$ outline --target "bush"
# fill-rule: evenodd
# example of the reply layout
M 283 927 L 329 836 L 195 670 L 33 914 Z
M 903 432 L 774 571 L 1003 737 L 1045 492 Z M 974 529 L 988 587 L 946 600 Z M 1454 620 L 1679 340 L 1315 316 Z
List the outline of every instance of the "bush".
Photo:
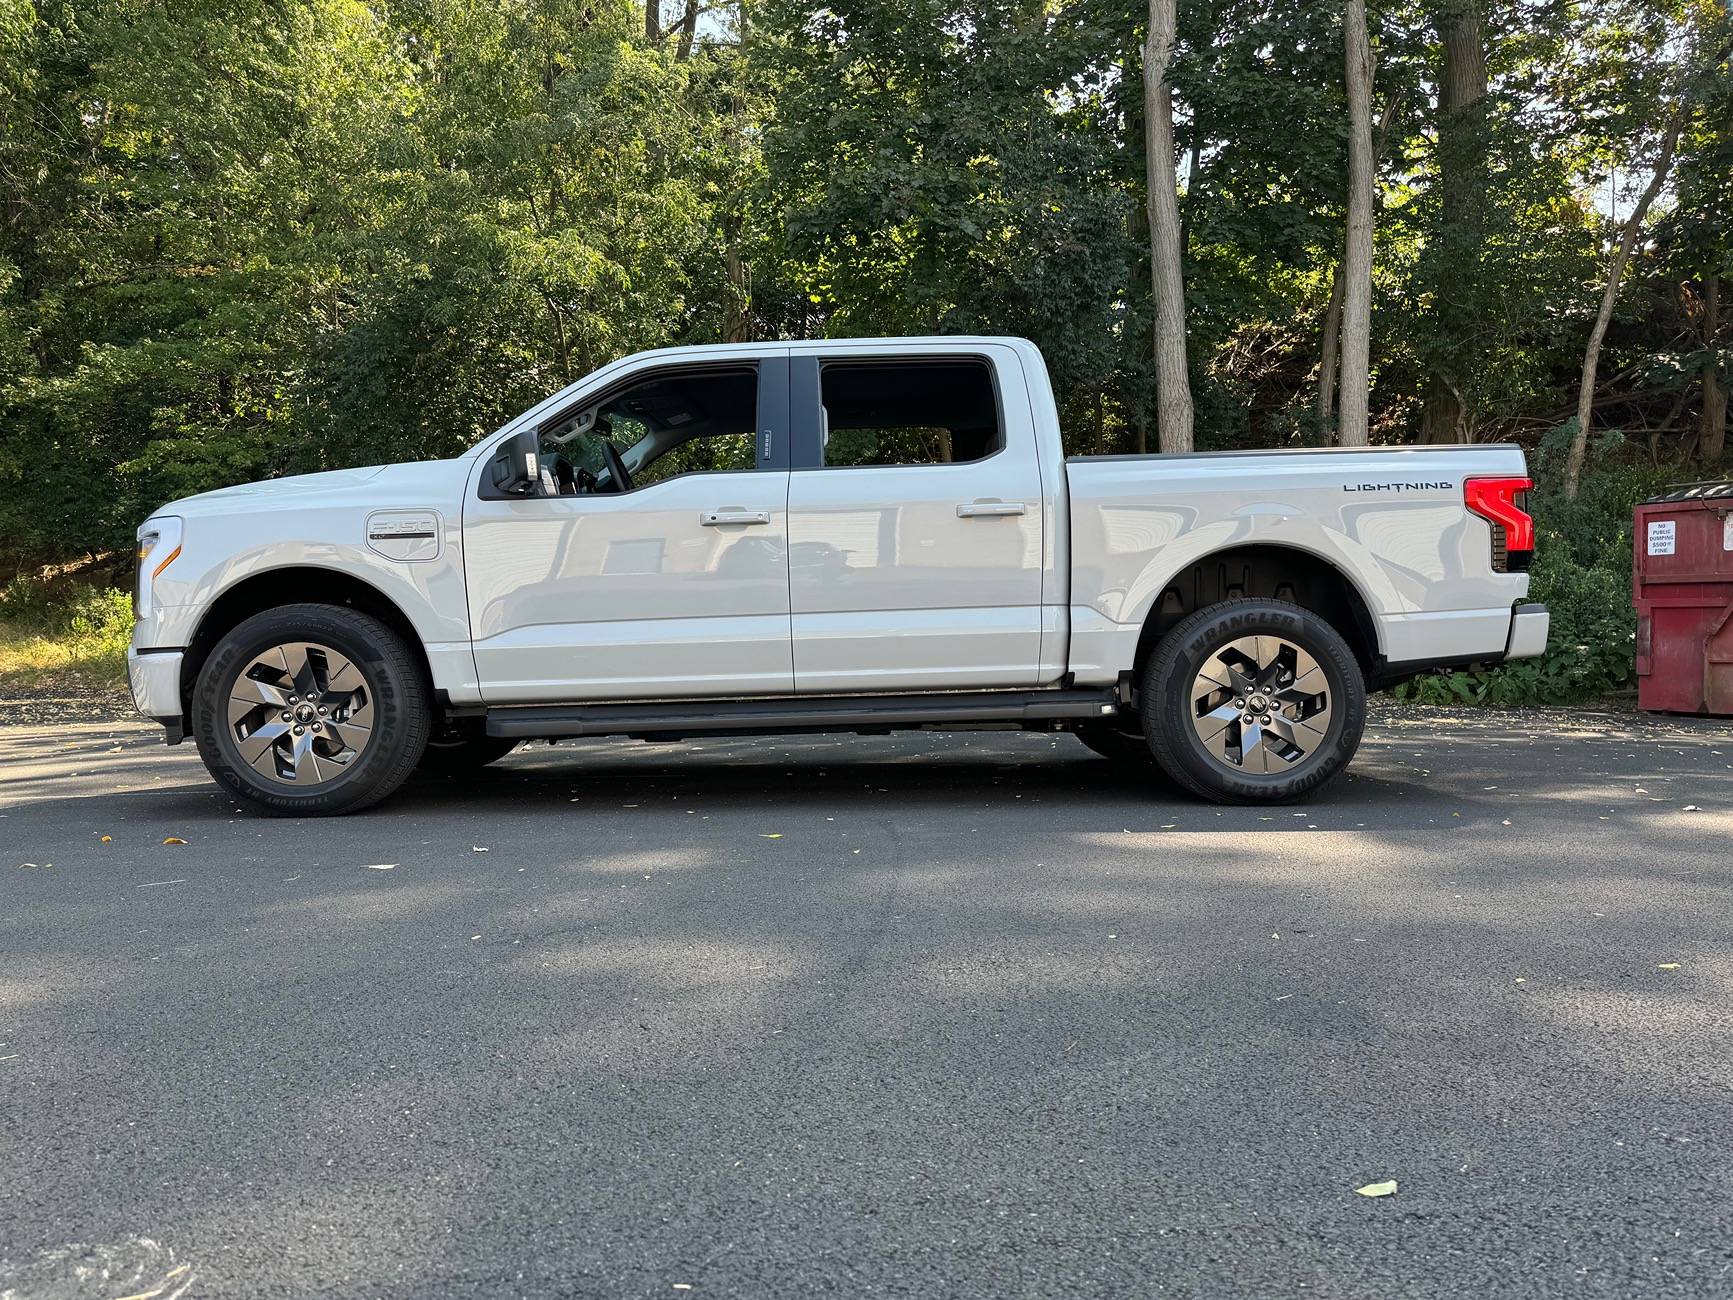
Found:
M 109 588 L 84 592 L 75 599 L 69 610 L 67 646 L 74 663 L 80 666 L 111 662 L 117 658 L 123 660 L 131 638 L 134 623 L 133 600 L 130 592 Z
M 0 677 L 46 678 L 69 670 L 83 676 L 117 681 L 124 676 L 126 651 L 133 629 L 133 599 L 128 591 L 84 585 L 58 585 L 35 575 L 22 575 L 0 589 Z

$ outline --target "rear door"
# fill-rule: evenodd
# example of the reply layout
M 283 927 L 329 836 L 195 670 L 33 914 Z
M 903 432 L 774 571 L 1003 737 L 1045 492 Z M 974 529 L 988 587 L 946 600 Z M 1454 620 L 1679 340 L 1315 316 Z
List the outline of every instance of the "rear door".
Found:
M 1035 686 L 1040 674 L 1043 566 L 1042 487 L 1028 397 L 1016 359 L 1004 348 L 921 354 L 866 343 L 857 348 L 792 349 L 794 460 L 789 492 L 790 597 L 796 690 L 801 693 Z M 996 351 L 1010 359 L 995 366 Z
M 542 421 L 541 457 L 547 489 L 530 499 L 489 500 L 480 479 L 472 481 L 464 521 L 465 558 L 475 659 L 483 697 L 489 704 L 790 693 L 793 688 L 787 540 L 787 457 L 788 362 L 781 351 L 751 360 L 642 369 Z M 632 478 L 630 490 L 617 491 L 599 443 L 605 436 L 621 454 Z

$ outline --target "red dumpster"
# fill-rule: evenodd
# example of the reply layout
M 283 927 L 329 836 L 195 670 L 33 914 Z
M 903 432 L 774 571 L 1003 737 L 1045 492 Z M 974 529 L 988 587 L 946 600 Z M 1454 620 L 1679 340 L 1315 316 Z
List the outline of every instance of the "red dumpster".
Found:
M 1688 484 L 1636 507 L 1633 540 L 1633 598 L 1637 613 L 1636 658 L 1639 707 L 1652 711 L 1733 715 L 1733 482 Z

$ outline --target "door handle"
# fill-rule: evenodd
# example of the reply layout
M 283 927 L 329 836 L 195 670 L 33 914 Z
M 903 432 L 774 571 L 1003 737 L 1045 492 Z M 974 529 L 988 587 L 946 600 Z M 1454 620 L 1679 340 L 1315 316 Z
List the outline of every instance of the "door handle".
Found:
M 749 525 L 766 525 L 771 522 L 770 511 L 756 511 L 731 508 L 702 511 L 698 521 L 704 526 Z
M 971 503 L 959 504 L 956 508 L 956 513 L 959 518 L 1017 516 L 1025 515 L 1028 510 L 1024 502 L 1007 502 L 996 500 L 981 499 Z

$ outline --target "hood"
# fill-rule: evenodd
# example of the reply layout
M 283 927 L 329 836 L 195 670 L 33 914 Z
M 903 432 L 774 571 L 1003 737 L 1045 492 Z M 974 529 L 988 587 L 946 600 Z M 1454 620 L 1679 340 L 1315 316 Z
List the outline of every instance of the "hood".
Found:
M 264 505 L 266 498 L 291 497 L 306 493 L 337 491 L 362 485 L 382 474 L 387 466 L 372 466 L 299 475 L 231 486 L 176 500 L 160 508 L 158 514 L 202 513 L 213 510 L 250 508 L 255 505 Z

